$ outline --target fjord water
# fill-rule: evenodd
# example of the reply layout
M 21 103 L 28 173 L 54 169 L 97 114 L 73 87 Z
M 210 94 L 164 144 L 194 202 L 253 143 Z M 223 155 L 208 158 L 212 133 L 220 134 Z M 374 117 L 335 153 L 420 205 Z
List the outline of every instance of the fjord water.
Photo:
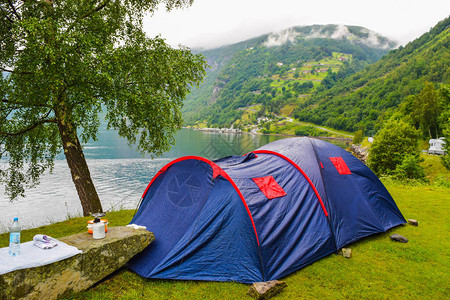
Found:
M 206 132 L 189 129 L 181 129 L 175 137 L 175 144 L 170 150 L 159 157 L 143 156 L 128 146 L 126 140 L 118 136 L 116 132 L 108 130 L 101 125 L 98 141 L 91 141 L 84 145 L 84 150 L 93 180 L 105 211 L 121 209 L 135 209 L 138 202 L 147 185 L 156 172 L 173 159 L 188 155 L 196 155 L 214 159 L 230 155 L 241 155 L 283 137 L 277 136 Z M 40 183 L 37 187 L 26 191 L 26 197 L 11 202 L 0 190 L 0 232 L 7 231 L 7 227 L 14 217 L 19 217 L 22 225 L 26 228 L 39 226 L 63 220 L 70 216 L 82 216 L 81 205 L 66 162 L 62 154 L 55 162 L 53 173 L 42 176 Z

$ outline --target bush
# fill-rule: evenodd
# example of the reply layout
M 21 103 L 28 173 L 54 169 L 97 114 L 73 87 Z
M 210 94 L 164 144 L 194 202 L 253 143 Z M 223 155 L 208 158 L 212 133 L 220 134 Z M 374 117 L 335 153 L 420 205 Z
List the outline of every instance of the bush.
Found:
M 298 136 L 309 136 L 309 131 L 306 129 L 300 128 L 302 129 L 299 129 L 295 130 L 295 135 Z
M 425 178 L 425 173 L 424 168 L 419 165 L 419 163 L 424 160 L 414 155 L 409 154 L 404 157 L 404 158 L 401 164 L 397 165 L 397 166 L 394 172 L 397 178 L 400 179 L 415 179 L 424 180 Z
M 390 120 L 374 138 L 374 141 L 370 150 L 368 163 L 372 170 L 378 175 L 387 174 L 391 174 L 396 170 L 397 166 L 401 164 L 407 155 L 412 155 L 418 158 L 419 152 L 418 144 L 419 140 L 420 132 L 407 123 L 401 120 Z
M 443 155 L 441 158 L 442 163 L 449 171 L 450 169 L 450 154 L 446 154 L 448 155 Z
M 442 175 L 440 175 L 436 177 L 434 182 L 433 183 L 434 185 L 439 187 L 450 188 L 450 180 L 444 176 Z
M 354 133 L 353 142 L 353 144 L 361 144 L 361 143 L 363 140 L 364 139 L 363 132 L 362 130 L 359 130 Z

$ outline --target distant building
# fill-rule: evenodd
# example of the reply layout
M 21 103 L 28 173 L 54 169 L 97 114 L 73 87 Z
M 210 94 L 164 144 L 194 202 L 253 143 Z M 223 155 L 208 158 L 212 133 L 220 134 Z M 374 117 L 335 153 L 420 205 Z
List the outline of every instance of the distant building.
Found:
M 444 145 L 446 144 L 445 139 L 446 138 L 442 137 L 438 139 L 430 139 L 429 142 L 430 146 L 428 150 L 428 154 L 439 154 L 443 155 L 447 153 L 445 153 Z
M 257 120 L 258 124 L 262 122 L 265 122 L 270 121 L 272 120 L 266 117 L 261 117 L 257 118 Z

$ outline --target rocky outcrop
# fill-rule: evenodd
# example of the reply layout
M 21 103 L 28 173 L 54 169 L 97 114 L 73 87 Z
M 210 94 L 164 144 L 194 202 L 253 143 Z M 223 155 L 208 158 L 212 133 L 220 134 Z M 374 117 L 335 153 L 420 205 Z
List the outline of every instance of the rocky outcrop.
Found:
M 0 275 L 0 299 L 56 299 L 74 292 L 85 290 L 124 265 L 127 261 L 147 247 L 154 239 L 153 233 L 141 229 L 137 230 L 127 227 L 113 227 L 108 229 L 105 239 L 95 240 L 87 232 L 60 238 L 58 239 L 65 243 L 76 247 L 84 253 L 47 265 L 39 267 L 19 270 Z
M 357 145 L 352 144 L 350 148 L 350 150 L 353 154 L 355 156 L 359 159 L 364 163 L 366 163 L 368 158 L 368 148 Z

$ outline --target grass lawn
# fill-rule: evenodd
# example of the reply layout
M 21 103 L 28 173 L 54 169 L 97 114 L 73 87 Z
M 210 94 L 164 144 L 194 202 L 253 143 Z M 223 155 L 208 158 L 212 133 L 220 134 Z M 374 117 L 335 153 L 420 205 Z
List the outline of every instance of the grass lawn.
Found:
M 425 169 L 426 179 L 432 182 L 440 182 L 447 187 L 450 187 L 450 170 L 446 169 L 441 161 L 441 156 L 436 155 L 421 154 L 420 158 L 424 160 L 419 164 Z
M 407 237 L 410 241 L 405 244 L 391 241 L 386 234 L 375 235 L 349 245 L 352 250 L 352 258 L 348 259 L 333 254 L 282 279 L 287 282 L 288 287 L 273 299 L 362 299 L 447 299 L 450 292 L 450 255 L 449 246 L 450 218 L 447 213 L 450 208 L 450 189 L 442 188 L 433 188 L 425 186 L 413 187 L 388 182 L 387 187 L 406 219 L 411 218 L 419 221 L 419 227 L 404 225 L 390 230 L 388 234 L 398 233 Z M 125 268 L 118 271 L 85 292 L 73 295 L 70 299 L 251 299 L 246 293 L 249 285 L 234 283 L 155 280 L 144 279 Z M 90 217 L 85 217 L 23 231 L 21 240 L 28 241 L 37 233 L 44 233 L 56 238 L 62 236 L 76 233 L 86 230 L 86 221 Z M 110 212 L 107 217 L 111 226 L 124 225 L 128 223 L 135 211 Z M 6 247 L 8 242 L 8 235 L 3 233 L 0 237 L 0 247 Z
M 311 131 L 308 135 L 315 136 L 326 136 L 340 138 L 353 138 L 353 133 L 345 131 L 332 129 L 328 127 L 320 125 L 316 125 L 312 123 L 304 122 L 296 120 L 293 120 L 293 122 L 288 122 L 283 120 L 271 125 L 271 133 L 278 134 L 287 134 L 294 135 L 296 130 L 305 130 L 305 127 L 315 128 L 315 132 L 319 134 L 313 135 Z

